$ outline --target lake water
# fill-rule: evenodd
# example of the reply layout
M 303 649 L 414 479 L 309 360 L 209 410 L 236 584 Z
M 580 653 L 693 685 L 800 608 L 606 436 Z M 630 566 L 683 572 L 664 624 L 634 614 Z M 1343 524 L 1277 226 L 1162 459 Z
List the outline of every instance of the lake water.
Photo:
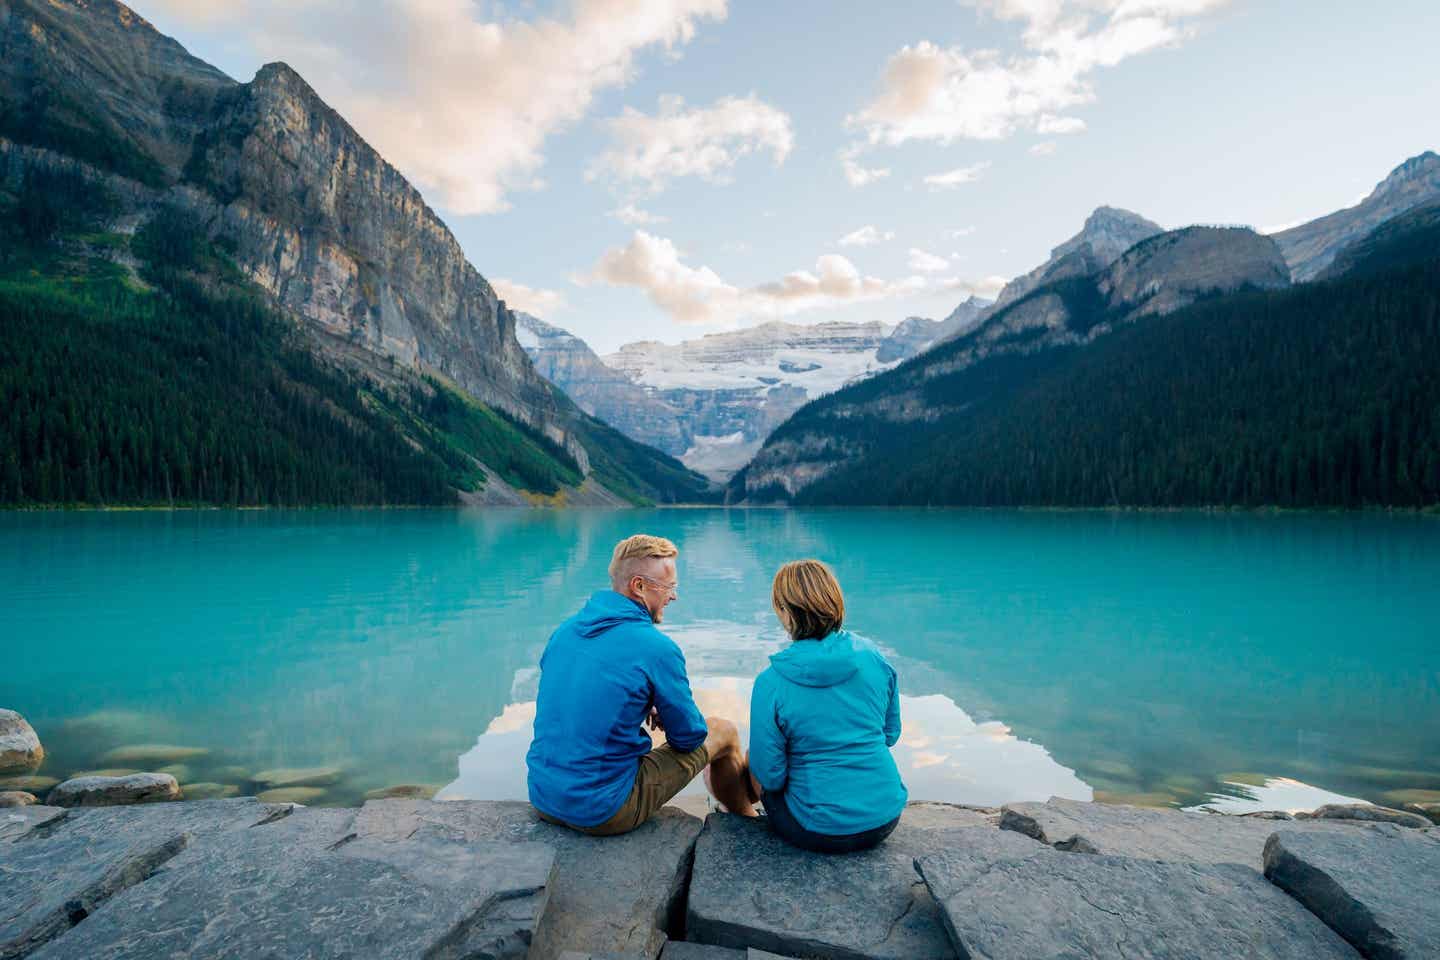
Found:
M 683 646 L 702 708 L 744 721 L 751 680 L 785 641 L 768 606 L 769 579 L 781 561 L 815 555 L 834 565 L 848 598 L 848 625 L 885 649 L 900 673 L 905 734 L 895 753 L 913 798 L 984 804 L 1051 797 L 1118 796 L 1178 805 L 1304 808 L 1334 795 L 1397 803 L 1407 790 L 1440 790 L 1440 519 L 1414 516 L 779 510 L 182 512 L 0 514 L 0 705 L 20 710 L 38 730 L 50 755 L 42 774 L 160 766 L 174 759 L 132 748 L 157 744 L 203 749 L 175 771 L 183 782 L 220 782 L 251 793 L 267 768 L 337 767 L 314 803 L 354 803 L 367 791 L 397 784 L 431 784 L 445 796 L 521 798 L 539 656 L 550 630 L 602 585 L 612 543 L 633 531 L 667 535 L 682 547 L 680 600 L 668 608 L 665 629 Z

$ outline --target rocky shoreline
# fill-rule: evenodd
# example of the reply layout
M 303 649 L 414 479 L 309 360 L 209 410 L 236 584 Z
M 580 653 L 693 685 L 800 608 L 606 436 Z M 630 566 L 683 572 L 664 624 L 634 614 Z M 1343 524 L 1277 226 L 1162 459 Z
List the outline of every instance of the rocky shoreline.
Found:
M 249 956 L 715 960 L 774 957 L 850 960 L 1123 957 L 1402 958 L 1440 956 L 1440 922 L 1432 903 L 1440 882 L 1440 828 L 1416 813 L 1363 804 L 1324 807 L 1297 817 L 1281 811 L 1237 816 L 1053 799 L 991 808 L 912 802 L 890 840 L 872 852 L 839 857 L 813 855 L 781 843 L 763 823 L 718 813 L 700 817 L 671 806 L 631 835 L 597 840 L 543 822 L 523 802 L 431 801 L 424 786 L 394 788 L 356 808 L 305 807 L 337 774 L 328 767 L 256 773 L 271 788 L 257 797 L 215 797 L 200 784 L 179 785 L 173 772 L 129 772 L 120 768 L 55 783 L 32 772 L 7 782 L 33 784 L 47 802 L 24 790 L 0 796 L 0 890 L 0 960 Z M 0 710 L 0 753 L 10 770 L 35 770 L 45 753 L 20 715 Z M 146 747 L 110 759 L 138 762 Z

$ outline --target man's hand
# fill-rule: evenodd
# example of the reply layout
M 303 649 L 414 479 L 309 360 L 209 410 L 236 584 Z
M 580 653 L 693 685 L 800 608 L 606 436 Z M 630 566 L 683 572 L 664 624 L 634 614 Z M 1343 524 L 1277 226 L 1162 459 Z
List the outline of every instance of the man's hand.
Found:
M 664 732 L 664 727 L 657 708 L 652 706 L 647 717 L 646 722 L 650 730 Z

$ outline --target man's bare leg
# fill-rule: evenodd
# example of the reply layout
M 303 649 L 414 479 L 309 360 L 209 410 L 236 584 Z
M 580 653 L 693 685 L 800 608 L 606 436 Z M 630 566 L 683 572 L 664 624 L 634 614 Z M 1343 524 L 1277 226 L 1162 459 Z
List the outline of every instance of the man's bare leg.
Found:
M 729 812 L 748 817 L 758 816 L 750 797 L 750 777 L 745 753 L 741 747 L 738 731 L 734 723 L 724 718 L 709 717 L 705 719 L 709 730 L 705 743 L 711 761 L 705 772 L 705 782 L 711 794 Z

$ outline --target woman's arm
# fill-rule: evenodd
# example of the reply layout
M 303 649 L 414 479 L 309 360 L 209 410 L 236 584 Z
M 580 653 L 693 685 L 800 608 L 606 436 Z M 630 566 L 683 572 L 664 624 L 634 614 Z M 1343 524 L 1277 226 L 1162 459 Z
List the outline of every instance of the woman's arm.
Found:
M 888 673 L 889 682 L 888 699 L 884 729 L 887 746 L 894 746 L 899 740 L 901 736 L 901 723 L 898 687 L 898 677 L 893 668 L 887 662 L 885 666 Z
M 787 742 L 778 720 L 774 685 L 768 671 L 757 678 L 752 694 L 750 713 L 750 751 L 749 758 L 751 773 L 764 790 L 771 791 L 783 790 L 788 778 Z

